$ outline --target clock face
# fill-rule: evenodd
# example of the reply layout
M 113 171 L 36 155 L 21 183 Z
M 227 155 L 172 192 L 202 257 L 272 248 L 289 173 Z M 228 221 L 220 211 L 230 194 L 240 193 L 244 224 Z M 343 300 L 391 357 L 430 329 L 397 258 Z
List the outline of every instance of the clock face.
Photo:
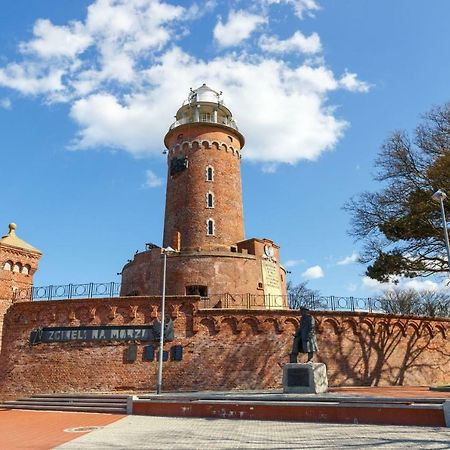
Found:
M 273 258 L 274 254 L 274 250 L 272 246 L 268 244 L 267 243 L 264 247 L 264 252 L 268 257 Z

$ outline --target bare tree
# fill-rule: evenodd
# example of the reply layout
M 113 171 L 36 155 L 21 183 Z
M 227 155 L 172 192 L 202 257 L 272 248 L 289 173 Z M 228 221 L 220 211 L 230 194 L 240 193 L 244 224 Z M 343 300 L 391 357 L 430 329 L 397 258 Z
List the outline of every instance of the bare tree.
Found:
M 290 281 L 288 281 L 287 286 L 288 299 L 289 305 L 291 309 L 298 309 L 302 306 L 314 307 L 315 303 L 319 300 L 320 296 L 320 292 L 318 290 L 314 290 L 307 287 L 307 282 L 305 281 L 295 285 Z
M 357 197 L 351 199 L 344 207 L 352 216 L 351 234 L 365 243 L 360 261 L 369 265 L 365 274 L 384 283 L 394 276 L 413 277 L 444 273 L 448 270 L 448 265 L 445 250 L 444 236 L 439 208 L 431 199 L 432 194 L 439 189 L 450 192 L 450 102 L 431 111 L 424 117 L 424 121 L 416 128 L 413 139 L 401 131 L 393 133 L 383 145 L 375 164 L 377 169 L 375 179 L 380 182 L 380 189 L 376 192 L 364 192 Z M 450 201 L 446 199 L 446 209 L 450 211 Z
M 422 291 L 418 291 L 411 289 L 392 288 L 385 290 L 380 300 L 382 309 L 389 314 L 416 315 L 420 316 L 437 317 L 450 317 L 450 295 L 444 292 L 430 290 Z

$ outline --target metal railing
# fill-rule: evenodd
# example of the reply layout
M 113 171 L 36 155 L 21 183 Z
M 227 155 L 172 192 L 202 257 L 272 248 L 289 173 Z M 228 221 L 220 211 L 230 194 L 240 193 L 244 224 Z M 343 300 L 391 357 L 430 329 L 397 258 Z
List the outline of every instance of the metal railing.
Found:
M 230 120 L 218 121 L 202 119 L 196 120 L 189 118 L 183 118 L 176 121 L 170 125 L 169 130 L 173 130 L 172 129 L 184 124 L 191 123 L 209 123 L 223 125 L 227 126 L 236 130 L 239 131 L 238 127 L 236 123 L 233 119 Z
M 205 309 L 282 309 L 288 307 L 295 309 L 305 306 L 312 310 L 353 311 L 381 312 L 385 311 L 383 300 L 376 298 L 366 298 L 331 296 L 315 296 L 301 297 L 276 295 L 236 294 L 225 293 L 221 294 L 212 294 L 206 297 L 201 297 L 199 307 Z M 13 297 L 15 301 L 26 300 L 40 301 L 55 300 L 68 300 L 80 298 L 120 297 L 121 283 L 113 282 L 106 283 L 91 283 L 56 285 L 33 287 L 25 289 L 17 289 L 13 291 Z M 135 295 L 139 295 L 139 291 L 127 290 Z
M 292 309 L 298 309 L 303 306 L 313 310 L 352 311 L 383 312 L 383 303 L 380 299 L 376 298 L 340 297 L 342 296 L 309 296 L 300 298 L 290 295 L 285 296 L 279 295 L 230 294 L 220 294 L 212 295 L 200 299 L 200 308 L 218 308 L 255 309 L 259 308 L 278 309 L 288 307 Z
M 121 283 L 111 282 L 106 283 L 89 283 L 77 284 L 55 285 L 33 287 L 26 289 L 17 289 L 13 291 L 13 296 L 14 300 L 31 300 L 35 301 L 50 300 L 68 300 L 78 298 L 113 297 L 118 297 L 120 294 Z

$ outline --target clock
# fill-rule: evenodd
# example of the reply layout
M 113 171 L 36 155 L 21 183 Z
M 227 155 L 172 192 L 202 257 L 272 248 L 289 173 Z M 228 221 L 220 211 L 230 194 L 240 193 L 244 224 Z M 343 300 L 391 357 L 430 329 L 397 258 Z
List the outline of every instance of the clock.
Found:
M 274 250 L 272 246 L 268 244 L 267 243 L 264 247 L 264 252 L 267 257 L 272 258 L 274 257 Z

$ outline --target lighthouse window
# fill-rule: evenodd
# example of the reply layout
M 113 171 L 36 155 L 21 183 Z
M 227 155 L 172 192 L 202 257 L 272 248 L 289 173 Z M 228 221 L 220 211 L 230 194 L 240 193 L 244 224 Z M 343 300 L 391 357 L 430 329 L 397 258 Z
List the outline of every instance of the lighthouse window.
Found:
M 6 261 L 3 266 L 3 269 L 7 271 L 11 271 L 13 263 L 11 262 L 13 261 Z
M 203 122 L 211 122 L 211 114 L 209 113 L 203 113 L 201 114 L 200 115 L 200 121 Z
M 19 263 L 15 263 L 13 267 L 13 272 L 20 273 L 22 268 L 22 265 Z
M 208 208 L 214 208 L 214 194 L 210 192 L 208 192 L 206 196 L 207 209 Z
M 207 167 L 206 176 L 206 180 L 209 181 L 214 181 L 214 171 L 213 167 L 209 166 Z
M 215 230 L 214 229 L 214 220 L 212 219 L 208 219 L 207 224 L 207 235 L 214 235 Z

